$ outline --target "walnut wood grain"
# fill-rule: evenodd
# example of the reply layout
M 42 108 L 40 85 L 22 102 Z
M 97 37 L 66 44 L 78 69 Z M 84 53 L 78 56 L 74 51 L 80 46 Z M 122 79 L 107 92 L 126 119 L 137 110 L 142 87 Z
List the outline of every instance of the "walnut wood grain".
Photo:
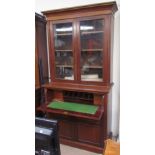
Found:
M 61 14 L 66 12 L 75 11 L 79 11 L 87 9 L 92 10 L 95 8 L 95 9 L 98 8 L 98 9 L 101 8 L 104 10 L 106 10 L 108 7 L 109 11 L 112 11 L 110 12 L 115 13 L 118 9 L 115 1 L 111 2 L 103 3 L 93 4 L 87 5 L 75 7 L 65 8 L 52 10 L 42 11 L 43 14 L 47 16 L 47 15 L 52 14 L 56 14 L 61 13 Z
M 102 152 L 104 147 L 104 141 L 107 137 L 108 133 L 108 115 L 108 104 L 110 104 L 110 92 L 113 85 L 112 78 L 112 64 L 113 46 L 112 48 L 113 40 L 113 34 L 114 14 L 117 10 L 116 2 L 109 2 L 105 3 L 102 3 L 84 6 L 54 10 L 50 10 L 42 12 L 46 16 L 48 33 L 49 57 L 51 80 L 53 82 L 42 85 L 45 90 L 45 104 L 37 108 L 38 111 L 45 113 L 48 118 L 58 119 L 60 122 L 61 134 L 61 142 L 75 147 L 78 147 L 95 152 Z M 103 81 L 81 81 L 81 67 L 80 63 L 81 55 L 81 51 L 85 53 L 87 49 L 81 49 L 80 24 L 81 21 L 90 20 L 94 20 L 97 19 L 102 19 L 104 23 L 103 32 L 103 49 L 98 49 L 103 53 L 102 73 Z M 71 22 L 73 26 L 73 30 L 72 37 L 73 45 L 71 51 L 73 51 L 74 65 L 74 80 L 57 79 L 55 72 L 55 55 L 54 38 L 55 40 L 54 31 L 54 24 L 63 23 L 67 23 Z M 47 108 L 47 106 L 52 100 L 57 99 L 62 101 L 66 99 L 64 95 L 63 91 L 69 91 L 83 93 L 92 93 L 92 100 L 88 100 L 88 104 L 94 104 L 99 106 L 98 111 L 93 115 L 74 112 Z M 61 52 L 66 51 L 63 48 Z M 74 97 L 72 97 L 71 99 L 74 101 Z
M 85 92 L 96 93 L 101 94 L 108 93 L 110 90 L 113 84 L 114 83 L 112 83 L 108 85 L 103 86 L 93 85 L 75 84 L 77 83 L 62 83 L 56 82 L 53 82 L 43 85 L 44 88 L 55 90 L 65 90 L 74 91 Z

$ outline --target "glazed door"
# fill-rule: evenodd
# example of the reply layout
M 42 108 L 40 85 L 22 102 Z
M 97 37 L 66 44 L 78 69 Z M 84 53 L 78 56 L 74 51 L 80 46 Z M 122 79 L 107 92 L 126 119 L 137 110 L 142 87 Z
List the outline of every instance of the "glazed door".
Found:
M 54 77 L 56 80 L 75 80 L 75 71 L 74 51 L 74 45 L 73 41 L 74 37 L 74 25 L 72 21 L 63 22 L 60 22 L 52 24 L 53 30 L 53 37 L 54 35 L 53 42 L 54 46 L 53 50 L 54 56 Z
M 103 53 L 104 27 L 104 20 L 102 19 L 89 19 L 87 20 L 83 20 L 79 21 L 80 33 L 80 80 L 83 81 L 102 82 L 103 80 Z

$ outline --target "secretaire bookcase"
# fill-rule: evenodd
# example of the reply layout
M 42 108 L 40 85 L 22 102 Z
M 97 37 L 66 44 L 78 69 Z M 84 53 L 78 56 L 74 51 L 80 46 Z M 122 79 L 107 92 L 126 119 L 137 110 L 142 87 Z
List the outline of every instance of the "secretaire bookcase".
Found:
M 110 121 L 109 117 L 108 108 L 111 103 L 110 101 L 111 95 L 111 90 L 113 83 L 112 79 L 113 45 L 114 14 L 117 10 L 116 2 L 109 2 L 107 3 L 103 3 L 84 6 L 47 11 L 43 12 L 47 21 L 48 42 L 49 50 L 49 57 L 51 81 L 43 86 L 45 95 L 45 104 L 37 109 L 45 112 L 47 117 L 59 120 L 60 134 L 60 139 L 61 143 L 80 148 L 96 152 L 102 152 L 104 147 L 104 141 L 107 137 L 110 131 L 109 126 Z

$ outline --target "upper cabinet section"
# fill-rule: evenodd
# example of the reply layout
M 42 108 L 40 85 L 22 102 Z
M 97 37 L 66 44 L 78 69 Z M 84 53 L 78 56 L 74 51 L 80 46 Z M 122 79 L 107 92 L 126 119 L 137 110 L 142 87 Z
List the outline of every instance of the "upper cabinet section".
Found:
M 111 83 L 112 63 L 112 54 L 113 32 L 113 26 L 114 14 L 117 10 L 116 2 L 112 2 L 108 3 L 104 3 L 85 6 L 56 10 L 42 12 L 46 16 L 47 22 L 49 46 L 49 55 L 51 79 L 52 82 L 59 82 L 79 84 L 87 84 L 108 85 Z

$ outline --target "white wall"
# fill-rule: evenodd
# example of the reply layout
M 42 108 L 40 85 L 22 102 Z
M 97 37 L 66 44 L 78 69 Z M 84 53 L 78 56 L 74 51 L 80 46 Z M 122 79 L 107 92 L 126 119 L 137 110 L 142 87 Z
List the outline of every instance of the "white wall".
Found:
M 119 61 L 120 55 L 120 40 L 119 42 L 120 36 L 120 28 L 119 30 L 120 24 L 120 14 L 118 10 L 117 13 L 115 15 L 114 36 L 114 48 L 113 53 L 114 51 L 113 58 L 113 79 L 114 85 L 112 91 L 112 119 L 111 130 L 114 134 L 115 135 L 119 133 L 119 123 L 120 105 L 120 77 L 119 79 L 120 71 Z M 89 4 L 99 3 L 108 2 L 112 0 L 35 0 L 35 10 L 37 13 L 41 13 L 41 11 L 57 9 L 63 8 L 72 7 Z M 116 0 L 118 7 L 119 10 L 120 3 L 119 0 Z
M 112 130 L 115 136 L 116 135 L 119 133 L 119 128 L 120 112 L 120 13 L 119 11 L 115 14 L 114 31 L 114 41 L 113 58 L 113 79 L 114 85 L 112 91 Z

